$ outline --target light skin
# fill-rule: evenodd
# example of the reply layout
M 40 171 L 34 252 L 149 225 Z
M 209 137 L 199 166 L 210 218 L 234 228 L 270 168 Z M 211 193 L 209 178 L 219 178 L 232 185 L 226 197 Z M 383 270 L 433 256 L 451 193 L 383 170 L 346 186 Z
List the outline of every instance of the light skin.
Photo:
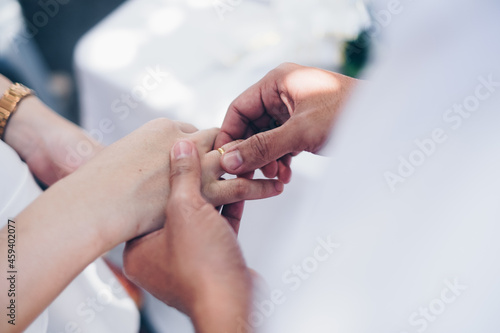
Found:
M 172 157 L 171 183 L 175 190 L 171 192 L 164 227 L 159 231 L 128 243 L 124 255 L 126 273 L 135 282 L 166 303 L 177 308 L 191 317 L 197 331 L 202 333 L 237 332 L 238 324 L 247 320 L 250 309 L 252 283 L 236 242 L 236 233 L 229 233 L 229 226 L 238 226 L 242 211 L 228 207 L 232 211 L 226 223 L 199 195 L 199 163 L 195 155 L 176 159 L 175 148 Z M 291 64 L 284 64 L 273 71 L 237 98 L 230 106 L 221 130 L 216 139 L 216 147 L 239 139 L 246 139 L 231 144 L 222 158 L 234 159 L 228 154 L 238 150 L 243 164 L 235 169 L 228 166 L 232 161 L 223 161 L 222 165 L 228 172 L 237 174 L 246 173 L 261 167 L 267 177 L 276 177 L 285 182 L 291 180 L 290 161 L 292 155 L 305 150 L 315 153 L 326 143 L 336 117 L 345 103 L 357 80 L 323 70 Z M 269 124 L 271 117 L 279 120 L 283 126 L 262 132 Z M 161 249 L 156 251 L 154 260 L 150 255 L 154 249 Z
M 125 158 L 126 151 L 155 149 L 144 143 L 156 142 L 153 133 L 164 132 L 153 126 L 131 136 L 130 141 L 117 143 L 113 154 L 101 153 L 87 165 L 51 188 L 32 205 L 18 217 L 21 221 L 33 219 L 32 214 L 42 221 L 38 228 L 29 226 L 27 221 L 21 229 L 26 249 L 56 228 L 65 226 L 64 221 L 73 220 L 74 226 L 65 228 L 81 236 L 72 245 L 72 252 L 62 256 L 53 249 L 41 247 L 45 258 L 57 257 L 57 263 L 25 263 L 28 274 L 41 269 L 56 271 L 59 265 L 68 265 L 71 273 L 55 285 L 66 285 L 84 267 L 104 251 L 114 246 L 116 239 L 126 240 L 164 226 L 159 230 L 128 244 L 125 254 L 126 272 L 135 282 L 149 290 L 160 299 L 186 313 L 191 317 L 198 332 L 234 332 L 237 328 L 238 320 L 246 318 L 250 310 L 251 279 L 236 241 L 236 231 L 242 212 L 242 204 L 227 205 L 221 217 L 213 207 L 221 202 L 210 202 L 210 195 L 200 193 L 200 188 L 206 190 L 202 154 L 196 154 L 194 146 L 203 151 L 192 137 L 183 137 L 196 143 L 176 144 L 171 154 L 171 169 L 153 164 L 149 170 L 154 180 L 158 177 L 157 168 L 170 175 L 171 190 L 161 188 L 163 196 L 157 194 L 148 198 L 142 198 L 144 189 L 156 186 L 144 180 L 137 170 L 137 160 Z M 215 147 L 225 146 L 226 153 L 220 163 L 224 170 L 234 174 L 245 175 L 260 167 L 266 176 L 288 182 L 291 176 L 290 162 L 291 156 L 305 150 L 316 153 L 326 142 L 336 117 L 357 81 L 338 74 L 292 64 L 285 64 L 271 72 L 258 83 L 246 91 L 231 104 L 220 133 L 216 135 Z M 98 176 L 104 171 L 106 175 L 99 182 L 109 184 L 99 196 L 91 195 L 84 200 L 76 201 L 74 187 L 83 186 L 81 193 L 91 193 L 92 187 L 88 180 Z M 98 205 L 108 198 L 117 210 L 101 209 L 97 217 L 86 205 Z M 74 208 L 56 216 L 46 207 L 49 203 L 64 206 L 77 202 Z M 118 230 L 114 227 L 125 218 L 137 219 L 138 215 L 147 218 Z M 50 286 L 55 284 L 46 273 L 37 283 Z M 113 176 L 122 179 L 126 174 L 130 179 L 124 184 L 113 183 Z M 278 121 L 280 127 L 264 132 L 269 127 L 272 118 Z M 122 177 L 111 170 L 121 170 L 116 165 L 125 166 Z M 76 254 L 80 254 L 78 266 L 71 260 Z M 98 221 L 92 229 L 88 227 L 89 221 Z M 156 250 L 154 263 L 150 257 L 152 249 Z M 135 189 L 130 193 L 124 193 L 123 187 Z M 37 311 L 41 311 L 44 302 L 40 300 Z M 214 180 L 221 173 L 220 169 L 214 173 Z M 228 144 L 238 138 L 245 141 Z M 131 208 L 124 203 L 136 202 Z M 60 289 L 50 291 L 55 296 Z M 190 147 L 190 154 L 186 154 L 186 147 Z
M 191 125 L 163 119 L 154 120 L 111 146 L 103 148 L 94 142 L 95 149 L 91 155 L 78 166 L 66 166 L 66 138 L 71 137 L 69 144 L 76 144 L 89 138 L 77 127 L 53 115 L 45 114 L 56 123 L 48 124 L 53 131 L 46 131 L 36 123 L 38 108 L 41 104 L 34 96 L 21 103 L 9 123 L 4 138 L 27 163 L 33 173 L 51 186 L 16 217 L 16 268 L 22 278 L 18 278 L 16 300 L 23 310 L 17 313 L 16 326 L 8 325 L 6 321 L 0 321 L 0 331 L 5 332 L 19 331 L 27 327 L 85 267 L 104 253 L 121 243 L 161 228 L 164 224 L 166 199 L 171 192 L 169 179 L 170 169 L 169 151 L 178 139 L 188 139 L 196 145 L 202 168 L 199 190 L 206 201 L 213 207 L 249 199 L 258 199 L 279 194 L 284 186 L 278 181 L 239 179 L 224 181 L 218 180 L 224 172 L 220 166 L 220 153 L 213 150 L 213 142 L 218 133 L 217 129 L 198 131 Z M 7 249 L 7 227 L 0 230 L 0 249 Z M 35 140 L 16 139 L 17 132 L 32 136 Z M 0 296 L 0 304 L 8 304 L 7 294 L 2 292 Z M 7 279 L 1 279 L 0 290 L 8 290 Z M 8 271 L 6 260 L 1 260 L 0 271 Z M 232 216 L 235 212 L 227 208 L 225 214 Z M 64 133 L 54 134 L 55 129 Z M 19 146 L 19 140 L 26 144 Z
M 181 141 L 176 144 L 171 152 L 170 182 L 172 190 L 166 204 L 166 220 L 163 228 L 153 233 L 128 243 L 124 253 L 125 272 L 129 278 L 167 304 L 176 308 L 190 316 L 197 332 L 237 332 L 239 320 L 245 320 L 250 308 L 251 294 L 251 276 L 243 258 L 237 240 L 236 229 L 242 213 L 229 210 L 222 216 L 204 199 L 199 190 L 202 170 L 195 145 L 189 141 Z
M 41 181 L 47 185 L 51 185 L 61 178 L 69 174 L 85 163 L 102 150 L 103 146 L 85 134 L 79 127 L 68 121 L 54 112 L 33 95 L 23 99 L 17 111 L 13 113 L 4 134 L 4 141 L 15 150 L 27 164 L 33 174 Z M 84 142 L 91 147 L 88 154 L 82 155 L 80 159 L 71 163 L 66 162 L 68 148 L 75 150 L 79 142 Z M 6 91 L 11 84 L 9 80 L 0 74 L 0 94 Z

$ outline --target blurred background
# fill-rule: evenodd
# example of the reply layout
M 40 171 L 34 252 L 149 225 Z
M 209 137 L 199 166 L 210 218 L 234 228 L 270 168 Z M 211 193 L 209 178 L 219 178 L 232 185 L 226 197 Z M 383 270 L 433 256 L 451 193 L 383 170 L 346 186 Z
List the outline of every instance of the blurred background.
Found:
M 224 54 L 228 50 L 220 49 L 219 59 L 241 67 L 232 57 L 247 58 L 266 47 L 272 52 L 281 52 L 279 45 L 286 38 L 294 39 L 295 48 L 290 49 L 296 54 L 289 54 L 283 57 L 283 61 L 294 61 L 299 53 L 306 57 L 305 53 L 317 54 L 310 59 L 313 63 L 357 77 L 369 54 L 369 46 L 374 38 L 366 33 L 370 23 L 366 2 L 355 0 L 327 0 L 310 2 L 275 0 L 197 0 L 185 1 L 166 0 L 162 1 L 145 1 L 137 6 L 152 15 L 146 19 L 161 36 L 158 47 L 168 52 L 170 41 L 167 33 L 183 14 L 176 16 L 174 8 L 185 6 L 195 9 L 208 11 L 213 22 L 200 21 L 197 28 L 201 29 L 207 24 L 220 25 L 222 30 L 228 27 L 227 21 L 240 20 L 238 27 L 248 31 L 229 31 L 220 39 L 237 37 L 240 49 Z M 80 110 L 74 65 L 75 48 L 82 37 L 127 1 L 121 0 L 0 0 L 0 72 L 14 81 L 23 82 L 35 89 L 43 100 L 59 113 L 72 121 L 80 123 Z M 186 44 L 202 44 L 205 34 L 214 32 L 199 30 L 196 39 L 186 40 Z M 281 59 L 263 56 L 262 61 L 270 64 L 270 68 L 277 66 Z M 272 20 L 276 24 L 273 28 L 259 26 L 267 20 Z M 144 20 L 142 12 L 135 12 L 131 20 Z M 252 36 L 251 31 L 265 30 L 269 33 Z M 222 40 L 227 49 L 234 40 Z M 176 40 L 173 44 L 177 48 L 184 46 Z M 250 4 L 261 8 L 248 10 Z M 197 29 L 195 21 L 192 29 Z
M 70 120 L 78 122 L 78 108 L 76 91 L 74 83 L 73 56 L 75 45 L 82 36 L 123 2 L 122 0 L 90 1 L 68 1 L 0 0 L 0 72 L 14 81 L 23 82 L 32 87 L 45 103 Z
M 40 98 L 58 113 L 82 126 L 90 135 L 103 144 L 109 144 L 121 138 L 151 119 L 165 117 L 191 123 L 200 128 L 220 126 L 227 108 L 231 101 L 270 70 L 284 62 L 294 62 L 340 72 L 350 76 L 361 77 L 384 21 L 371 19 L 369 2 L 357 0 L 80 0 L 0 0 L 0 73 L 35 90 Z M 248 204 L 245 218 L 254 221 L 251 228 L 241 227 L 240 240 L 249 265 L 265 276 L 266 268 L 260 267 L 258 258 L 267 252 L 266 245 L 279 235 L 280 226 L 274 223 L 278 218 L 275 207 L 283 207 L 300 199 L 302 185 L 313 179 L 323 164 L 320 159 L 302 154 L 294 162 L 294 177 L 285 194 L 271 200 Z M 191 332 L 192 327 L 186 318 L 146 294 L 143 310 L 143 332 Z M 108 256 L 119 268 L 122 250 L 118 249 Z M 281 211 L 279 216 L 286 222 L 286 214 Z

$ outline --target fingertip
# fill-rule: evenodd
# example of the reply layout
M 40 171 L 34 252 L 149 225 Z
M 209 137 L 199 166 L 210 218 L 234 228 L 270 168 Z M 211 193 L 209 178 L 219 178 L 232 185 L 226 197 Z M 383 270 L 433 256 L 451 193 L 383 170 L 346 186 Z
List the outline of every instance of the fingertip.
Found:
M 288 184 L 291 180 L 292 172 L 290 167 L 286 165 L 282 164 L 281 164 L 277 167 L 279 168 L 278 173 L 278 179 L 285 184 Z
M 277 161 L 273 161 L 261 168 L 261 170 L 265 177 L 270 178 L 275 178 L 278 174 L 279 168 L 278 163 Z
M 178 140 L 174 145 L 172 149 L 172 156 L 174 160 L 181 160 L 179 159 L 187 158 L 193 156 L 195 151 L 195 147 L 193 143 L 191 141 L 187 140 Z
M 279 195 L 280 194 L 283 192 L 284 188 L 284 183 L 280 181 L 276 181 L 275 184 L 275 188 Z
M 238 177 L 247 179 L 252 180 L 254 176 L 255 172 L 256 171 L 249 171 L 249 172 L 239 175 L 238 176 Z
M 221 163 L 222 166 L 227 172 L 235 174 L 242 165 L 243 163 L 243 159 L 239 150 L 234 150 L 226 153 L 222 156 Z

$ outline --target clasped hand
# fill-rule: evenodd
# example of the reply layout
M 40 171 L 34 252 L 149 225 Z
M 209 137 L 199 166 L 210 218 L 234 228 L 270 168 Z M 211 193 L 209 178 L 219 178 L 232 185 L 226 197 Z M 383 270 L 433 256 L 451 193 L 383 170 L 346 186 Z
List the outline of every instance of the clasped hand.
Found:
M 125 271 L 130 278 L 165 302 L 188 314 L 199 332 L 234 332 L 239 319 L 243 319 L 250 309 L 251 279 L 236 240 L 244 200 L 265 198 L 278 195 L 291 177 L 290 158 L 301 151 L 317 152 L 327 140 L 335 119 L 356 81 L 338 74 L 292 64 L 285 64 L 272 71 L 240 96 L 231 104 L 221 129 L 199 131 L 190 125 L 165 119 L 151 121 L 128 136 L 105 148 L 89 138 L 79 129 L 58 117 L 33 97 L 26 99 L 12 117 L 5 133 L 5 140 L 25 160 L 33 174 L 50 187 L 16 217 L 19 237 L 23 240 L 24 259 L 19 261 L 19 266 L 28 278 L 20 281 L 19 289 L 26 291 L 19 299 L 25 304 L 24 315 L 19 317 L 19 328 L 24 328 L 91 262 L 121 242 L 129 241 L 124 254 Z M 75 165 L 65 165 L 67 145 L 76 145 L 88 139 L 93 151 Z M 266 177 L 279 179 L 251 180 L 254 169 L 261 168 Z M 52 258 L 52 266 L 45 267 L 38 257 Z M 223 180 L 219 178 L 226 172 L 239 176 L 235 179 Z M 36 284 L 46 286 L 41 293 L 32 292 Z M 72 240 L 53 245 L 48 239 Z M 223 156 L 215 149 L 221 147 L 227 152 Z M 221 216 L 215 208 L 224 205 Z M 0 242 L 4 241 L 5 228 L 0 235 Z M 0 86 L 8 83 L 0 76 Z M 272 121 L 276 128 L 269 130 Z M 57 267 L 64 267 L 64 274 Z
M 284 186 L 277 180 L 255 180 L 243 178 L 224 180 L 220 178 L 225 172 L 220 165 L 221 154 L 212 147 L 219 130 L 213 129 L 199 131 L 191 125 L 166 119 L 157 119 L 148 123 L 128 136 L 103 150 L 70 177 L 64 179 L 59 183 L 74 182 L 70 187 L 74 192 L 76 185 L 85 193 L 92 192 L 91 186 L 98 186 L 99 192 L 95 191 L 89 201 L 102 208 L 102 215 L 105 225 L 101 225 L 102 234 L 110 237 L 105 240 L 109 248 L 122 241 L 125 241 L 161 228 L 165 224 L 167 198 L 172 190 L 169 178 L 170 161 L 169 154 L 175 142 L 181 139 L 188 139 L 196 146 L 201 164 L 200 192 L 205 200 L 214 207 L 236 203 L 244 200 L 261 199 L 279 194 Z M 223 147 L 228 150 L 234 143 L 229 143 Z
M 227 206 L 222 217 L 200 195 L 200 176 L 206 168 L 199 160 L 192 144 L 187 141 L 182 141 L 173 148 L 170 181 L 171 190 L 166 209 L 166 221 L 163 229 L 140 239 L 128 243 L 124 255 L 126 272 L 131 279 L 161 300 L 188 314 L 191 318 L 198 332 L 239 332 L 237 325 L 249 312 L 251 281 L 236 240 L 236 233 L 242 211 L 242 203 Z M 227 153 L 222 158 L 216 156 L 225 171 L 242 176 L 260 167 L 265 176 L 285 182 L 290 181 L 291 173 L 290 164 L 292 156 L 302 151 L 317 153 L 327 140 L 337 114 L 347 99 L 350 91 L 356 84 L 356 80 L 332 72 L 290 64 L 284 64 L 272 71 L 261 80 L 238 97 L 230 106 L 215 145 L 223 145 Z M 282 189 L 282 183 L 276 183 L 279 193 Z M 179 150 L 186 150 L 179 155 Z

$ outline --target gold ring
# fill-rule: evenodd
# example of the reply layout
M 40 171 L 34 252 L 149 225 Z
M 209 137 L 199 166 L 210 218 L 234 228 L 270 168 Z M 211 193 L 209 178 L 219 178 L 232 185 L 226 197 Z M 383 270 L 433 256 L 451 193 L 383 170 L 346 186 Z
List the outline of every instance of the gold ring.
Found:
M 222 147 L 220 148 L 218 148 L 217 151 L 222 155 L 224 155 L 225 151 Z

